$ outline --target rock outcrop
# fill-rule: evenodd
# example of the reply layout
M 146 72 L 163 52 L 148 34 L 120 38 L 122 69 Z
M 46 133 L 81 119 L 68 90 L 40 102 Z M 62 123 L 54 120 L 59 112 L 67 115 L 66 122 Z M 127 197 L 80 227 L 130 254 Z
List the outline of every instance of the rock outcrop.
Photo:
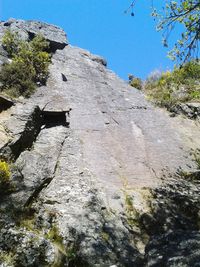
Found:
M 146 266 L 198 266 L 200 259 L 199 208 L 199 173 L 193 156 L 190 152 L 192 137 L 194 140 L 196 148 L 200 147 L 199 141 L 195 134 L 199 131 L 199 125 L 193 125 L 191 129 L 185 128 L 183 123 L 178 129 L 171 118 L 161 110 L 155 108 L 148 102 L 140 91 L 132 88 L 106 68 L 107 63 L 104 59 L 79 48 L 68 45 L 64 32 L 60 28 L 39 22 L 11 20 L 0 23 L 1 37 L 6 28 L 19 32 L 21 38 L 31 39 L 35 34 L 40 33 L 51 43 L 52 58 L 47 85 L 39 88 L 29 99 L 19 99 L 0 113 L 0 156 L 11 163 L 12 174 L 9 191 L 1 196 L 0 209 L 0 266 L 59 266 L 102 267 L 115 266 L 119 267 Z
M 50 43 L 50 45 L 51 51 L 55 52 L 58 49 L 63 49 L 68 43 L 65 32 L 60 28 L 56 26 L 40 22 L 30 20 L 30 21 L 19 20 L 13 19 L 9 19 L 8 21 L 0 23 L 0 39 L 4 35 L 5 31 L 9 29 L 12 32 L 17 32 L 20 37 L 24 40 L 29 40 L 33 39 L 36 34 L 40 34 L 46 38 Z M 3 57 L 4 56 L 6 55 L 5 51 L 1 48 L 0 49 L 0 53 Z
M 200 103 L 198 102 L 194 102 L 189 103 L 181 103 L 171 107 L 169 110 L 171 113 L 172 111 L 172 116 L 175 115 L 180 114 L 178 115 L 182 114 L 189 118 L 190 119 L 195 119 L 199 120 L 200 116 Z

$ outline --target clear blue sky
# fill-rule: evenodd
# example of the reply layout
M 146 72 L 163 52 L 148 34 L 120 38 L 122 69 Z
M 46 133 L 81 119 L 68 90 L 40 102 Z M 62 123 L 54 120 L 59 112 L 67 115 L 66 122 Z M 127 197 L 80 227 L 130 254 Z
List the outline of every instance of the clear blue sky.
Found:
M 30 19 L 39 20 L 57 25 L 63 28 L 67 33 L 70 44 L 84 48 L 94 53 L 104 56 L 108 62 L 108 67 L 116 72 L 121 78 L 127 79 L 128 74 L 131 73 L 142 78 L 144 78 L 155 69 L 164 70 L 173 66 L 173 64 L 166 56 L 168 50 L 161 45 L 161 33 L 155 32 L 155 24 L 150 14 L 151 10 L 150 8 L 151 0 L 137 0 L 135 7 L 135 18 L 124 14 L 124 10 L 130 5 L 131 0 L 0 0 L 0 14 L 1 20 L 6 20 L 11 17 L 21 19 Z

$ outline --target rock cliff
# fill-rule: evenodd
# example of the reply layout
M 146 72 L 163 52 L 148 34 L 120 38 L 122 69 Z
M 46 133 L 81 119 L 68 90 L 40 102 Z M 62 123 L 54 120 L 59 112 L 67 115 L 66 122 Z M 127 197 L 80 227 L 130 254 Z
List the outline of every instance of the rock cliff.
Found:
M 171 118 L 162 110 L 152 106 L 140 91 L 132 88 L 106 68 L 106 60 L 85 50 L 69 45 L 63 30 L 55 26 L 39 22 L 17 20 L 13 19 L 0 23 L 0 38 L 6 30 L 17 31 L 23 39 L 30 40 L 40 32 L 50 43 L 50 48 L 53 55 L 46 86 L 39 87 L 29 99 L 21 98 L 14 100 L 1 96 L 0 131 L 0 157 L 10 162 L 12 173 L 9 191 L 0 195 L 0 266 L 90 266 L 94 267 L 181 266 L 199 266 L 200 258 L 199 208 L 200 174 L 192 151 L 200 147 L 199 134 L 199 124 L 181 117 Z M 0 46 L 1 64 L 8 61 L 6 53 Z

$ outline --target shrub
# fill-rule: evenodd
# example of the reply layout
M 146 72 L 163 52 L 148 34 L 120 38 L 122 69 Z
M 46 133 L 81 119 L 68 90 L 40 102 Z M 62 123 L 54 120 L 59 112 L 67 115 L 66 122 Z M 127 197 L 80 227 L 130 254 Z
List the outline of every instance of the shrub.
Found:
M 0 163 L 0 189 L 1 189 L 5 188 L 8 184 L 10 179 L 10 175 L 11 175 L 8 163 L 4 162 L 6 161 L 1 160 Z
M 132 76 L 134 75 L 129 75 L 129 85 L 137 89 L 141 90 L 142 88 L 142 80 L 139 78 Z
M 14 56 L 17 53 L 19 44 L 20 42 L 19 37 L 17 33 L 12 33 L 8 30 L 7 30 L 4 35 L 2 39 L 2 43 L 3 47 L 7 52 L 10 57 Z
M 20 41 L 15 33 L 6 32 L 3 38 L 4 42 L 4 46 L 6 50 L 12 57 L 12 62 L 9 64 L 3 64 L 0 74 L 1 90 L 14 97 L 17 97 L 21 95 L 25 97 L 29 97 L 34 91 L 37 85 L 41 85 L 45 84 L 48 76 L 48 68 L 50 61 L 50 55 L 47 51 L 49 48 L 49 44 L 41 35 L 35 36 L 32 41 Z
M 153 100 L 159 105 L 162 106 L 169 107 L 179 102 L 183 102 L 195 100 L 196 101 L 200 101 L 200 63 L 196 61 L 192 61 L 187 63 L 181 67 L 175 67 L 171 73 L 170 71 L 164 72 L 156 79 L 147 78 L 147 80 L 144 86 L 144 89 L 149 97 Z
M 186 63 L 183 67 L 179 68 L 175 68 L 175 69 L 172 74 L 174 81 L 178 82 L 182 83 L 181 82 L 193 79 L 198 80 L 200 79 L 200 63 L 196 61 L 193 61 Z
M 33 80 L 35 76 L 35 70 L 31 64 L 26 64 L 19 58 L 15 58 L 11 64 L 5 64 L 2 69 L 0 73 L 0 82 L 1 80 L 3 90 L 12 96 L 15 97 L 22 95 L 26 97 L 30 96 L 34 91 L 35 89 L 35 84 Z
M 42 35 L 38 34 L 39 35 L 36 35 L 30 43 L 32 48 L 34 52 L 46 51 L 47 53 L 49 50 L 49 42 L 46 40 L 45 39 Z
M 20 45 L 18 54 L 14 57 L 14 61 L 15 60 L 23 62 L 24 66 L 30 67 L 28 66 L 31 65 L 32 69 L 33 67 L 35 73 L 32 79 L 35 83 L 45 84 L 46 80 L 48 76 L 48 68 L 50 61 L 50 56 L 48 52 L 47 52 L 43 50 L 47 49 L 47 45 L 48 43 L 41 37 L 38 38 L 37 36 L 29 43 L 23 43 Z M 38 43 L 40 39 L 42 43 L 40 47 Z
M 33 66 L 35 70 L 36 74 L 35 77 L 35 81 L 40 83 L 44 85 L 48 77 L 48 67 L 50 62 L 50 58 L 48 53 L 43 51 L 39 51 L 41 52 L 36 53 L 33 59 Z

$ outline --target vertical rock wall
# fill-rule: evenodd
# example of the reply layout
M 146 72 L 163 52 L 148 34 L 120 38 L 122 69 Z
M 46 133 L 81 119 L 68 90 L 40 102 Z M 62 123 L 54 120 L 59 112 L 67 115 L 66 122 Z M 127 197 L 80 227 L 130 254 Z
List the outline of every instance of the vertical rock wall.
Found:
M 50 41 L 53 54 L 47 86 L 40 87 L 30 99 L 17 100 L 12 107 L 0 113 L 1 122 L 0 135 L 0 149 L 1 157 L 12 162 L 12 178 L 10 191 L 1 197 L 0 261 L 2 266 L 94 266 L 98 267 L 117 266 L 197 266 L 199 259 L 199 197 L 199 173 L 192 158 L 189 154 L 190 147 L 183 133 L 177 129 L 169 116 L 149 104 L 142 93 L 132 88 L 106 68 L 107 62 L 102 58 L 82 49 L 67 45 L 64 32 L 58 27 L 38 22 L 10 20 L 0 24 L 0 34 L 9 29 L 19 32 L 22 38 L 32 38 L 36 33 L 41 33 Z M 187 179 L 177 174 L 177 170 L 186 173 Z M 183 258 L 183 252 L 187 257 Z

